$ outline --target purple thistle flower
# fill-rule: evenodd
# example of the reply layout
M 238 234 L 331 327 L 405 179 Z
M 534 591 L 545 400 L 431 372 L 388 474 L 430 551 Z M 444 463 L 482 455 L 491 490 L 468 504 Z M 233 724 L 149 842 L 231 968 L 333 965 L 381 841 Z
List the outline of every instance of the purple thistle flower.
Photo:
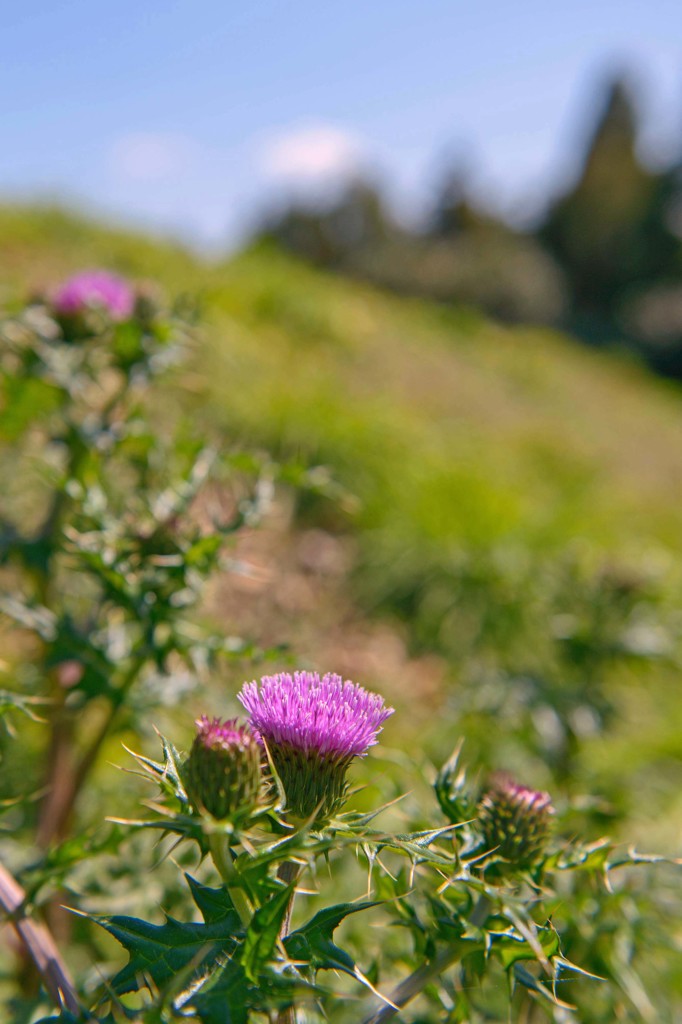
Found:
M 124 279 L 105 270 L 90 270 L 77 273 L 65 281 L 58 289 L 53 300 L 54 309 L 59 315 L 74 316 L 84 312 L 91 308 L 103 309 L 115 321 L 125 320 L 131 316 L 135 303 L 135 294 L 131 285 Z
M 383 698 L 350 681 L 344 682 L 339 675 L 327 674 L 321 678 L 317 673 L 295 672 L 263 677 L 259 685 L 255 682 L 245 684 L 238 698 L 250 715 L 252 724 L 267 741 L 279 744 L 286 744 L 306 752 L 314 752 L 333 759 L 344 759 L 364 755 L 374 743 L 384 721 L 393 713 L 393 709 L 385 707 Z
M 354 757 L 365 755 L 370 746 L 374 745 L 384 722 L 394 711 L 387 708 L 382 697 L 334 674 L 326 674 L 321 678 L 317 673 L 297 672 L 263 677 L 260 683 L 252 682 L 244 685 L 238 698 L 250 715 L 251 724 L 267 744 L 276 770 L 284 786 L 289 810 L 298 817 L 307 818 L 314 813 L 326 818 L 342 805 L 346 792 L 345 771 Z
M 204 715 L 197 722 L 197 734 L 183 771 L 187 792 L 196 809 L 205 810 L 219 820 L 243 815 L 253 810 L 259 794 L 261 774 L 260 770 L 261 750 L 260 743 L 248 725 L 239 725 L 236 719 L 223 722 L 217 718 L 210 720 Z
M 498 774 L 493 779 L 489 788 L 481 798 L 478 809 L 478 821 L 487 847 L 494 851 L 496 859 L 501 859 L 516 867 L 528 868 L 538 861 L 544 851 L 549 836 L 550 820 L 554 810 L 548 793 L 534 790 L 517 783 L 506 774 Z

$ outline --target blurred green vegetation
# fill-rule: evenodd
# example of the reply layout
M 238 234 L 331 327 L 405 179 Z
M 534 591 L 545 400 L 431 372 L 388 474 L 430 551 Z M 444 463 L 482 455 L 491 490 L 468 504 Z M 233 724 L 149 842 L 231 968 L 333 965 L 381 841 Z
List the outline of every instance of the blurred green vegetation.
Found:
M 446 757 L 460 735 L 466 735 L 469 757 L 484 767 L 506 767 L 534 785 L 551 788 L 575 813 L 576 827 L 594 838 L 607 830 L 670 854 L 677 853 L 682 812 L 682 706 L 678 698 L 682 621 L 679 558 L 682 541 L 682 402 L 678 387 L 652 377 L 632 360 L 586 349 L 550 329 L 496 326 L 475 312 L 380 294 L 368 286 L 328 277 L 262 244 L 227 262 L 205 262 L 176 245 L 114 230 L 56 210 L 0 209 L 0 274 L 9 306 L 28 291 L 46 289 L 78 268 L 103 266 L 198 299 L 205 322 L 190 365 L 164 383 L 159 416 L 171 405 L 228 445 L 262 446 L 277 456 L 328 469 L 343 495 L 337 503 L 308 493 L 299 499 L 293 525 L 350 539 L 355 554 L 348 589 L 358 617 L 391 624 L 414 657 L 437 656 L 445 667 L 446 691 L 428 728 L 423 715 L 409 716 L 422 694 L 388 693 L 404 712 L 391 723 L 390 741 L 398 746 L 401 729 L 421 764 L 423 751 L 437 760 Z M 669 988 L 678 987 L 672 964 L 659 969 Z M 664 919 L 675 898 L 664 890 L 658 910 Z M 295 652 L 305 662 L 316 655 L 303 644 Z M 647 944 L 647 920 L 642 922 L 640 942 Z M 651 932 L 662 927 L 651 911 Z
M 425 188 L 430 197 L 424 217 L 409 227 L 393 211 L 384 185 L 358 177 L 324 203 L 300 196 L 264 215 L 258 235 L 318 266 L 406 295 L 428 298 L 448 306 L 465 302 L 504 322 L 549 324 L 569 331 L 591 345 L 633 352 L 663 375 L 682 377 L 682 246 L 679 215 L 682 198 L 682 164 L 679 133 L 671 133 L 666 155 L 649 160 L 638 85 L 625 75 L 604 80 L 585 104 L 583 136 L 569 139 L 559 194 L 541 203 L 537 198 L 515 226 L 485 203 L 462 155 L 445 165 L 439 182 Z

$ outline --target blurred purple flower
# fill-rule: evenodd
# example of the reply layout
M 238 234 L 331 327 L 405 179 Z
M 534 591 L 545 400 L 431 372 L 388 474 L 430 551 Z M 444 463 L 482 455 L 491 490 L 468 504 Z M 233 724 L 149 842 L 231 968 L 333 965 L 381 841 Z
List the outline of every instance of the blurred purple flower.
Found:
M 131 316 L 135 303 L 135 292 L 129 282 L 107 271 L 99 270 L 90 270 L 77 273 L 65 281 L 56 292 L 53 301 L 53 306 L 57 313 L 64 315 L 75 315 L 83 312 L 90 308 L 98 308 L 107 312 L 111 319 L 117 321 L 124 320 Z
M 249 713 L 252 726 L 266 742 L 275 768 L 284 786 L 288 809 L 304 819 L 315 813 L 320 817 L 327 817 L 342 805 L 346 792 L 345 771 L 354 757 L 364 755 L 375 742 L 384 722 L 394 711 L 386 707 L 382 697 L 334 674 L 320 676 L 316 673 L 296 672 L 263 677 L 260 683 L 250 682 L 243 687 L 238 699 Z

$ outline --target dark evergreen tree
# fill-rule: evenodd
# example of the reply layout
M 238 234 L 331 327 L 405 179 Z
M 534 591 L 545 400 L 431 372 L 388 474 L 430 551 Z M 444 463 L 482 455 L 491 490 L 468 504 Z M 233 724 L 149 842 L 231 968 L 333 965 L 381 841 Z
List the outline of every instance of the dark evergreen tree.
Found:
M 471 208 L 466 195 L 465 176 L 459 163 L 448 169 L 436 190 L 435 199 L 429 225 L 429 234 L 437 238 L 450 238 L 457 237 L 468 226 L 471 216 Z
M 303 258 L 319 265 L 341 270 L 352 269 L 358 254 L 382 244 L 395 230 L 378 188 L 367 181 L 357 179 L 349 183 L 335 202 L 323 208 L 315 208 L 303 202 L 295 203 L 267 222 L 261 235 L 274 241 Z
M 638 291 L 675 274 L 680 241 L 670 226 L 670 212 L 676 188 L 675 175 L 670 172 L 657 173 L 644 168 L 637 155 L 637 118 L 627 86 L 622 80 L 617 80 L 609 86 L 588 143 L 576 183 L 551 208 L 539 236 L 565 271 L 569 280 L 577 319 L 586 321 L 596 330 L 614 331 L 624 304 Z

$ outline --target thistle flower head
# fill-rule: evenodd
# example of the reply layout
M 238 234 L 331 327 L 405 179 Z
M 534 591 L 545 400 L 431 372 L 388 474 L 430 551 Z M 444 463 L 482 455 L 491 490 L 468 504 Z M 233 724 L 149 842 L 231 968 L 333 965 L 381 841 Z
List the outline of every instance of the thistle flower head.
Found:
M 286 793 L 288 811 L 298 817 L 307 818 L 316 812 L 320 818 L 327 818 L 340 807 L 346 795 L 345 771 L 354 757 L 363 756 L 375 742 L 384 722 L 394 711 L 386 707 L 382 697 L 334 674 L 320 676 L 316 673 L 296 672 L 263 677 L 260 683 L 246 683 L 238 697 L 250 715 L 251 724 L 265 741 Z
M 78 273 L 66 280 L 57 291 L 53 300 L 53 306 L 57 313 L 67 316 L 75 316 L 92 308 L 104 310 L 113 321 L 124 320 L 131 316 L 135 303 L 134 290 L 128 282 L 114 274 L 101 270 L 90 270 Z
M 515 867 L 523 869 L 529 868 L 538 861 L 544 850 L 549 836 L 550 820 L 554 812 L 549 794 L 531 789 L 517 783 L 507 775 L 502 774 L 494 777 L 489 788 L 480 799 L 478 810 L 478 821 L 486 846 L 495 852 L 496 858 L 504 860 Z
M 197 733 L 184 769 L 186 788 L 191 801 L 199 809 L 204 809 L 219 820 L 245 815 L 253 809 L 258 799 L 260 783 L 260 743 L 248 725 L 240 725 L 236 719 L 223 722 L 204 716 L 197 721 Z

